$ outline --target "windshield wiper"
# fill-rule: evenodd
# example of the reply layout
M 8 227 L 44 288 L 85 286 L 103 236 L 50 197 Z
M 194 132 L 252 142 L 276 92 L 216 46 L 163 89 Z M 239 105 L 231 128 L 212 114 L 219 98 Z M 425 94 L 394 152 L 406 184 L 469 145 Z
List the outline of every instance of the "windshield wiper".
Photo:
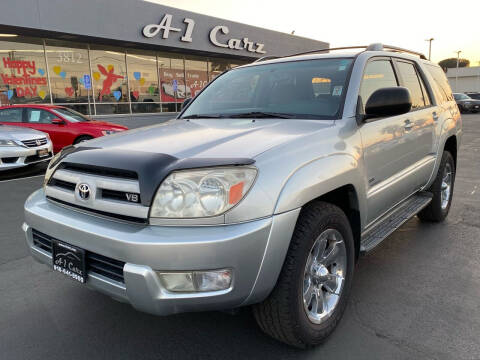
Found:
M 297 117 L 297 116 L 293 114 L 283 113 L 271 112 L 253 111 L 255 112 L 250 112 L 234 114 L 228 114 L 228 117 L 233 118 L 274 118 L 291 119 Z
M 200 119 L 204 118 L 206 119 L 215 118 L 219 118 L 224 117 L 216 114 L 193 114 L 191 115 L 181 117 L 181 119 Z

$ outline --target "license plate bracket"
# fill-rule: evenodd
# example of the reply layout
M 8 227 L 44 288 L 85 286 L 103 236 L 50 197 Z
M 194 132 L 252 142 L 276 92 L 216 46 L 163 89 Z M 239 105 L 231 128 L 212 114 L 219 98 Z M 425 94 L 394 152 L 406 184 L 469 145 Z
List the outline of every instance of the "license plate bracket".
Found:
M 52 242 L 52 257 L 53 269 L 81 283 L 86 283 L 87 278 L 85 256 L 85 250 L 57 240 Z

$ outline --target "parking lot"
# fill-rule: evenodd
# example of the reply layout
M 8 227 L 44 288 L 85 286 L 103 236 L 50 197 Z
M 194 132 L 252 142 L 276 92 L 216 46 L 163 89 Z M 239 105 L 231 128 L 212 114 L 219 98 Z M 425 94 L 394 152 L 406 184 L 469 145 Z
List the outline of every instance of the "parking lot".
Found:
M 422 224 L 415 217 L 372 252 L 360 259 L 355 276 L 353 291 L 344 317 L 337 329 L 324 345 L 312 350 L 300 351 L 274 341 L 259 330 L 247 308 L 234 315 L 218 312 L 184 314 L 166 317 L 157 317 L 135 311 L 130 306 L 88 289 L 36 262 L 30 257 L 20 228 L 23 221 L 23 204 L 28 195 L 42 185 L 41 168 L 20 172 L 17 180 L 9 173 L 8 179 L 0 183 L 0 358 L 5 359 L 209 359 L 290 359 L 329 359 L 480 359 L 480 115 L 463 115 L 464 131 L 452 209 L 446 222 L 442 224 Z

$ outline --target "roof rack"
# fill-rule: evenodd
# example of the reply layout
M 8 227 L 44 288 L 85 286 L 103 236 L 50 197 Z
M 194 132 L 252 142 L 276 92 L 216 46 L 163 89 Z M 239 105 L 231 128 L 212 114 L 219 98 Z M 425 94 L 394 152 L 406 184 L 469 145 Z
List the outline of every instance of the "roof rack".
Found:
M 427 59 L 424 54 L 410 50 L 388 45 L 386 45 L 379 43 L 372 43 L 374 44 L 359 46 L 354 46 L 331 48 L 319 49 L 288 55 L 288 57 L 293 56 L 304 55 L 316 53 L 321 52 L 326 52 L 338 50 L 357 49 L 366 49 L 363 51 L 390 51 L 407 53 L 419 56 L 420 58 L 425 60 Z M 256 61 L 263 61 L 262 58 Z
M 269 56 L 264 56 L 255 60 L 254 62 L 253 60 L 253 63 L 269 60 L 275 59 L 279 58 L 279 56 L 275 56 L 271 55 Z

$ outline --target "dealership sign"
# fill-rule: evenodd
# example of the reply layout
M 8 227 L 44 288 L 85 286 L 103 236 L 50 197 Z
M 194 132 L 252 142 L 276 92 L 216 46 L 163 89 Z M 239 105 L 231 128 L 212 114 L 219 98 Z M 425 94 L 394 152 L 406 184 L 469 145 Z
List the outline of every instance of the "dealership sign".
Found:
M 179 41 L 192 43 L 192 36 L 195 25 L 195 20 L 186 17 L 183 21 L 185 25 L 184 29 L 172 27 L 172 22 L 173 16 L 170 14 L 165 14 L 159 24 L 150 24 L 145 26 L 142 31 L 143 35 L 148 38 L 152 38 L 160 34 L 163 39 L 168 39 L 171 32 L 178 32 L 183 33 Z M 265 44 L 252 41 L 247 37 L 240 39 L 232 37 L 226 41 L 222 41 L 219 39 L 219 35 L 228 35 L 230 31 L 228 27 L 224 25 L 219 25 L 212 28 L 209 33 L 210 42 L 215 46 L 222 48 L 226 48 L 234 50 L 242 50 L 254 53 L 265 54 L 264 45 Z

